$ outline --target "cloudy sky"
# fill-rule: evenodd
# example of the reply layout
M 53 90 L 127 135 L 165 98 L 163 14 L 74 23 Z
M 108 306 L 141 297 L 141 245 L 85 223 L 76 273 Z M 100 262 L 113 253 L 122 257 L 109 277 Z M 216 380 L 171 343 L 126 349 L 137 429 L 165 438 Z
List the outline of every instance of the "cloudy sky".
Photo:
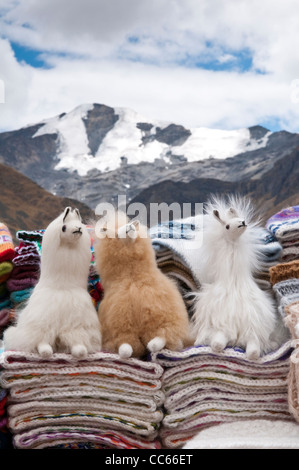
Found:
M 299 133 L 299 0 L 0 0 L 0 131 L 15 129 L 70 110 L 83 103 L 97 102 L 116 107 L 129 107 L 150 119 L 165 120 L 191 127 L 206 127 L 233 129 L 261 124 L 272 130 L 284 129 Z

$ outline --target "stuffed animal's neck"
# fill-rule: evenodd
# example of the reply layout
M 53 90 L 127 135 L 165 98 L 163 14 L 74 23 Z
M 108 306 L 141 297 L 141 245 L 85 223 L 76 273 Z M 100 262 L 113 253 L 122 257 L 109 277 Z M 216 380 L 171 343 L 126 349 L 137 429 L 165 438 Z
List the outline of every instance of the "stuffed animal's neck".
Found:
M 85 252 L 76 249 L 76 247 L 70 247 L 66 245 L 58 247 L 54 256 L 52 252 L 42 253 L 41 262 L 41 271 L 40 280 L 45 285 L 49 284 L 58 286 L 56 288 L 66 288 L 74 286 L 87 288 L 87 286 L 89 267 L 89 262 Z
M 253 254 L 250 251 L 250 246 L 245 243 L 241 238 L 235 241 L 231 241 L 220 238 L 216 240 L 209 240 L 207 250 L 205 250 L 204 275 L 207 279 L 207 282 L 224 282 L 238 284 L 246 281 L 252 277 L 254 262 Z

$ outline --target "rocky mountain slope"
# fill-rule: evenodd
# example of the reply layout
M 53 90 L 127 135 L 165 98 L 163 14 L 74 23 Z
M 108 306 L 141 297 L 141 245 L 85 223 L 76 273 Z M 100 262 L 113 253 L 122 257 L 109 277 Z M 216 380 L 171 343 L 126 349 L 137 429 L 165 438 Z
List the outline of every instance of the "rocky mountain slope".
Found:
M 270 211 L 287 203 L 298 203 L 298 161 L 299 135 L 283 131 L 273 133 L 261 126 L 229 131 L 202 128 L 188 129 L 178 124 L 149 120 L 131 110 L 111 107 L 101 104 L 87 104 L 78 107 L 72 111 L 15 131 L 0 134 L 0 162 L 14 168 L 31 179 L 47 191 L 60 197 L 70 197 L 80 201 L 93 210 L 100 201 L 116 203 L 119 195 L 126 195 L 127 203 L 138 201 L 148 204 L 152 202 L 204 202 L 211 192 L 236 191 L 251 195 L 260 206 Z
M 53 195 L 39 186 L 28 178 L 12 168 L 0 163 L 1 185 L 0 208 L 0 221 L 7 225 L 14 239 L 17 230 L 26 230 L 43 229 L 68 206 L 79 208 L 83 221 L 88 222 L 94 215 L 93 211 L 82 203 L 69 198 L 58 197 Z

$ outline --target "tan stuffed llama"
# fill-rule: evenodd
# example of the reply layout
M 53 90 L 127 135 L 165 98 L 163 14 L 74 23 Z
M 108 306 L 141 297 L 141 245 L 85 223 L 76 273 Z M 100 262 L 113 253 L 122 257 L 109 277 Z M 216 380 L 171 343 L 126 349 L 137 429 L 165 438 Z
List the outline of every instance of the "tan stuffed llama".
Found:
M 104 296 L 98 311 L 102 331 L 103 349 L 112 352 L 118 352 L 121 357 L 142 357 L 148 350 L 152 352 L 157 351 L 165 347 L 172 350 L 182 349 L 188 341 L 189 335 L 189 320 L 183 299 L 175 283 L 163 274 L 156 265 L 155 253 L 150 239 L 147 235 L 147 229 L 136 221 L 130 223 L 125 213 L 117 212 L 102 223 L 98 222 L 96 228 L 96 234 L 99 239 L 95 245 L 96 264 L 104 290 Z

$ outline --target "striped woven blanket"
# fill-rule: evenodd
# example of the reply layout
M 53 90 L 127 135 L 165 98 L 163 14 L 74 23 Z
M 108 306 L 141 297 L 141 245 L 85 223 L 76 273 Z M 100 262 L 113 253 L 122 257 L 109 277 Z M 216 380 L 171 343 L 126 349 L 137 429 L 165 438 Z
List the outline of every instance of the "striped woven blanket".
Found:
M 165 350 L 152 355 L 152 360 L 162 365 L 165 369 L 163 380 L 163 390 L 165 394 L 164 406 L 166 411 L 160 432 L 163 445 L 167 448 L 174 448 L 181 447 L 201 430 L 214 425 L 247 419 L 294 420 L 288 409 L 288 385 L 289 361 L 292 350 L 291 342 L 287 342 L 278 350 L 262 357 L 255 361 L 249 361 L 242 350 L 235 348 L 227 348 L 221 353 L 216 355 L 210 347 L 204 346 L 192 347 L 180 352 Z
M 161 409 L 164 399 L 164 394 L 161 389 L 163 369 L 159 364 L 136 359 L 120 360 L 119 356 L 103 352 L 90 355 L 85 359 L 77 360 L 66 354 L 55 354 L 48 360 L 41 359 L 39 355 L 8 351 L 2 353 L 0 357 L 2 387 L 8 390 L 8 425 L 14 437 L 14 447 L 19 448 L 42 448 L 72 442 L 101 443 L 105 446 L 129 448 L 159 448 L 158 431 L 163 415 Z

